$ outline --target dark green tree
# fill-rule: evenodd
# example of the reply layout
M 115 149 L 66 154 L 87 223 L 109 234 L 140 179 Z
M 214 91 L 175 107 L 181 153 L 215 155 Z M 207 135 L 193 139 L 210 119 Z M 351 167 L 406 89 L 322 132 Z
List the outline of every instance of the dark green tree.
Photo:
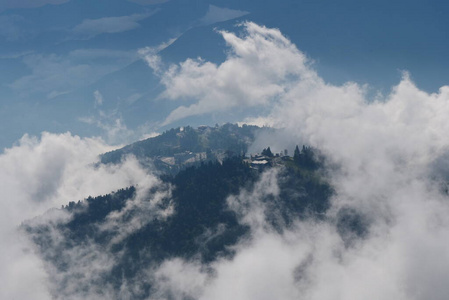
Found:
M 299 164 L 301 159 L 301 156 L 300 151 L 298 145 L 297 145 L 294 151 L 294 155 L 293 158 L 295 163 Z
M 272 157 L 274 156 L 269 146 L 268 148 L 264 149 L 263 150 L 261 154 L 266 156 L 268 157 Z
M 312 170 L 316 169 L 318 166 L 314 152 L 314 150 L 310 147 L 304 146 L 303 144 L 303 147 L 301 151 L 301 156 L 300 163 L 301 167 L 303 167 Z

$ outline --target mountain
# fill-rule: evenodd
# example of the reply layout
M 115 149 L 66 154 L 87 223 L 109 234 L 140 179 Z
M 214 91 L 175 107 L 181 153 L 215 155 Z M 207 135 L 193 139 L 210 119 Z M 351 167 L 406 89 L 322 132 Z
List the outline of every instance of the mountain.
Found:
M 169 130 L 158 136 L 134 143 L 117 150 L 102 155 L 101 160 L 102 164 L 114 163 L 118 163 L 128 155 L 133 155 L 144 164 L 149 163 L 160 171 L 174 174 L 184 167 L 202 162 L 218 160 L 222 162 L 225 157 L 246 155 L 248 148 L 254 141 L 256 136 L 265 131 L 273 131 L 273 129 L 246 125 L 240 126 L 228 123 L 224 125 L 212 127 L 208 126 L 202 126 L 195 128 L 188 126 Z
M 252 222 L 244 219 L 245 212 L 235 208 L 236 203 L 251 210 L 250 195 L 261 191 L 272 179 L 277 178 L 276 188 L 272 192 L 257 195 L 261 201 L 258 207 L 269 222 L 270 230 L 280 233 L 295 225 L 295 219 L 323 220 L 333 191 L 324 174 L 323 158 L 317 151 L 304 146 L 301 151 L 297 150 L 294 157 L 271 153 L 269 147 L 262 152 L 268 156 L 256 155 L 246 158 L 239 155 L 229 155 L 221 161 L 210 159 L 195 166 L 188 167 L 172 175 L 162 174 L 145 188 L 134 186 L 123 188 L 109 194 L 71 202 L 67 205 L 24 223 L 22 228 L 38 248 L 52 282 L 51 290 L 55 299 L 71 299 L 75 297 L 90 297 L 94 294 L 111 299 L 146 299 L 160 294 L 156 270 L 166 262 L 178 259 L 194 261 L 206 267 L 214 262 L 230 259 L 235 255 L 236 246 L 250 239 L 255 233 Z M 250 126 L 242 127 L 229 124 L 221 127 L 179 128 L 170 130 L 160 136 L 132 144 L 102 157 L 104 163 L 118 162 L 122 156 L 131 153 L 142 159 L 153 158 L 158 155 L 176 155 L 178 151 L 203 151 L 207 149 L 245 151 L 248 142 L 261 128 Z M 353 211 L 342 213 L 336 222 L 340 224 L 341 234 L 348 240 L 363 236 L 363 225 Z M 176 297 L 169 293 L 163 295 L 169 299 Z M 89 265 L 89 273 L 83 272 Z M 264 168 L 256 167 L 262 163 Z

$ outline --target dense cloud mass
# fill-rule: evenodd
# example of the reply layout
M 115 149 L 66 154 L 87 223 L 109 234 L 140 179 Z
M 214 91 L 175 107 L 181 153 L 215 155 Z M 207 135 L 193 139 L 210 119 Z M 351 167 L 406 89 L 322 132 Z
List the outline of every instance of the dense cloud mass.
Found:
M 335 190 L 331 205 L 325 220 L 298 219 L 283 230 L 275 230 L 267 218 L 267 210 L 262 199 L 279 197 L 279 175 L 276 169 L 265 172 L 254 188 L 241 190 L 241 194 L 227 198 L 228 207 L 237 213 L 240 223 L 249 226 L 251 234 L 234 246 L 235 256 L 220 258 L 208 264 L 195 260 L 170 259 L 151 269 L 142 271 L 141 280 L 151 280 L 156 289 L 152 299 L 306 299 L 316 300 L 337 299 L 446 299 L 449 292 L 449 280 L 446 275 L 449 268 L 449 207 L 447 191 L 448 167 L 449 87 L 444 86 L 434 95 L 421 91 L 406 73 L 390 94 L 374 99 L 368 99 L 365 88 L 353 83 L 337 86 L 328 84 L 311 68 L 309 59 L 276 29 L 270 29 L 251 23 L 244 23 L 242 35 L 226 32 L 220 32 L 231 49 L 225 62 L 219 65 L 200 60 L 188 60 L 163 71 L 157 70 L 166 89 L 163 96 L 172 100 L 184 99 L 195 103 L 175 109 L 166 119 L 167 123 L 189 116 L 240 108 L 264 107 L 269 112 L 256 118 L 284 129 L 290 137 L 320 149 L 327 159 L 327 175 Z M 2 239 L 13 240 L 11 248 L 3 246 L 1 279 L 6 288 L 0 289 L 0 298 L 25 298 L 32 293 L 34 299 L 50 298 L 46 285 L 48 273 L 43 270 L 42 262 L 30 252 L 23 252 L 30 247 L 14 234 L 15 227 L 22 221 L 55 206 L 93 194 L 101 194 L 120 187 L 138 183 L 143 190 L 159 185 L 158 180 L 141 169 L 132 157 L 116 167 L 107 166 L 93 167 L 97 155 L 108 149 L 101 140 L 77 138 L 69 134 L 60 135 L 45 134 L 39 139 L 25 136 L 17 145 L 0 156 L 0 177 L 5 192 L 2 201 Z M 113 263 L 113 258 L 89 246 L 74 254 L 73 271 L 90 273 L 92 282 Z M 359 237 L 339 232 L 338 221 L 340 213 L 350 210 L 360 215 L 366 231 Z M 131 291 L 139 286 L 124 283 L 119 296 L 103 292 L 102 297 L 128 299 Z M 154 204 L 162 197 L 170 197 L 170 190 L 162 190 L 147 207 L 148 212 L 156 212 Z M 90 286 L 81 298 L 102 299 L 96 292 L 100 287 Z M 119 214 L 110 217 L 110 228 L 117 228 L 124 222 Z M 135 223 L 123 228 L 123 234 L 128 234 L 143 221 L 137 217 Z M 66 289 L 66 298 L 77 299 L 79 291 Z M 90 264 L 86 267 L 86 249 L 91 249 Z M 20 282 L 30 289 L 22 289 L 14 284 Z
M 242 107 L 272 106 L 274 100 L 284 93 L 286 88 L 290 85 L 290 76 L 297 76 L 310 75 L 305 56 L 286 38 L 277 29 L 269 29 L 252 23 L 248 23 L 243 26 L 246 34 L 242 39 L 231 32 L 219 31 L 231 49 L 227 60 L 219 65 L 199 59 L 189 59 L 178 65 L 171 65 L 161 76 L 161 82 L 166 86 L 166 90 L 161 96 L 168 99 L 175 100 L 183 99 L 187 101 L 194 99 L 198 101 L 188 106 L 182 106 L 172 111 L 163 124 L 169 124 L 185 117 Z M 153 54 L 148 54 L 147 60 L 150 66 L 155 70 L 155 65 L 149 62 L 158 61 Z M 161 71 L 158 63 L 156 71 Z
M 354 83 L 337 86 L 328 84 L 316 74 L 303 54 L 276 29 L 270 29 L 246 22 L 242 36 L 227 32 L 221 33 L 231 49 L 227 60 L 219 65 L 199 60 L 190 60 L 170 68 L 161 79 L 167 88 L 164 95 L 170 99 L 199 99 L 188 107 L 182 106 L 169 115 L 167 122 L 190 115 L 220 111 L 237 107 L 251 107 L 258 105 L 270 108 L 270 112 L 258 119 L 290 131 L 292 136 L 320 149 L 329 159 L 329 177 L 336 190 L 328 216 L 335 219 L 341 210 L 351 208 L 364 216 L 368 231 L 363 239 L 357 239 L 349 244 L 338 236 L 335 224 L 298 221 L 296 227 L 279 235 L 259 225 L 251 241 L 242 242 L 235 259 L 219 261 L 212 265 L 215 272 L 204 287 L 201 281 L 197 284 L 201 291 L 199 299 L 276 299 L 444 299 L 448 293 L 448 280 L 445 274 L 449 267 L 447 239 L 449 235 L 446 162 L 449 143 L 448 137 L 449 87 L 443 86 L 438 93 L 429 94 L 417 88 L 407 73 L 389 95 L 373 99 L 367 99 L 365 88 Z M 202 271 L 193 265 L 187 267 L 185 262 L 175 261 L 163 266 L 163 273 L 173 269 L 173 283 L 178 282 L 181 271 L 201 277 Z M 260 209 L 250 209 L 241 220 L 257 220 L 257 225 L 266 222 Z M 242 193 L 246 201 L 253 201 L 254 195 Z M 188 285 L 185 292 L 192 291 L 199 292 Z M 262 189 L 272 190 L 272 185 L 265 185 Z
M 98 159 L 98 155 L 112 149 L 99 139 L 85 139 L 69 134 L 58 134 L 43 133 L 40 138 L 25 135 L 14 147 L 7 149 L 0 157 L 0 180 L 2 184 L 1 218 L 0 237 L 3 241 L 0 250 L 2 252 L 0 277 L 1 281 L 0 298 L 5 299 L 50 299 L 49 285 L 57 278 L 48 278 L 49 270 L 44 270 L 43 262 L 34 254 L 33 248 L 24 236 L 18 232 L 18 227 L 23 221 L 32 219 L 52 208 L 57 208 L 71 201 L 81 200 L 90 195 L 106 194 L 118 188 L 138 184 L 142 191 L 155 183 L 155 178 L 142 169 L 135 159 L 129 158 L 120 165 L 116 166 L 94 166 Z M 92 257 L 104 260 L 84 265 L 84 272 L 95 274 L 94 266 L 107 268 L 107 255 L 103 253 L 97 256 L 91 251 Z M 49 211 L 44 216 L 44 220 L 51 222 L 56 222 L 67 217 L 63 212 Z M 82 254 L 75 252 L 71 263 L 75 264 L 81 261 L 74 256 Z

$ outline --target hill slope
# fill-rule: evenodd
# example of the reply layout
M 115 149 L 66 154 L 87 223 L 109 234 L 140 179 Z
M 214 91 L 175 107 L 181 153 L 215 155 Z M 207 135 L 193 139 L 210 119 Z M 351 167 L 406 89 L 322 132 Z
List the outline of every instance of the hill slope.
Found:
M 197 164 L 202 161 L 212 161 L 217 160 L 222 161 L 226 156 L 241 155 L 246 153 L 250 144 L 254 141 L 256 135 L 264 130 L 273 130 L 266 128 L 261 128 L 254 126 L 243 125 L 242 127 L 232 124 L 224 124 L 226 125 L 214 127 L 202 126 L 196 129 L 189 126 L 169 130 L 158 136 L 134 143 L 117 150 L 102 155 L 101 162 L 105 164 L 110 163 L 119 163 L 122 159 L 128 155 L 133 155 L 144 164 L 150 164 L 155 166 L 157 170 L 166 173 L 174 174 L 187 166 Z
M 105 195 L 70 203 L 62 208 L 25 223 L 22 227 L 37 246 L 53 283 L 52 290 L 55 299 L 87 298 L 92 297 L 114 299 L 145 299 L 157 295 L 159 288 L 157 271 L 165 262 L 180 259 L 196 262 L 207 269 L 214 262 L 232 259 L 238 246 L 251 240 L 256 233 L 254 222 L 246 218 L 255 210 L 261 211 L 268 230 L 281 233 L 294 225 L 297 219 L 323 220 L 332 194 L 332 188 L 322 175 L 322 165 L 310 148 L 304 147 L 302 151 L 295 153 L 295 157 L 273 157 L 278 163 L 273 167 L 267 166 L 263 169 L 253 168 L 242 156 L 230 156 L 221 162 L 215 161 L 203 162 L 185 169 L 174 175 L 162 175 L 146 188 L 130 187 Z M 226 129 L 235 149 L 245 150 L 241 137 L 248 137 L 255 127 L 239 128 L 232 125 L 214 128 L 203 128 L 210 133 L 200 133 L 192 128 L 171 130 L 158 138 L 126 147 L 115 154 L 136 153 L 141 156 L 163 152 L 166 156 L 182 149 L 204 150 L 207 145 L 217 149 L 225 142 L 217 135 Z M 341 214 L 341 234 L 352 232 L 349 236 L 361 235 L 363 231 L 358 232 L 353 229 L 362 227 L 352 213 Z M 246 135 L 232 139 L 232 130 L 247 130 Z M 191 139 L 179 133 L 186 133 L 196 142 L 188 143 Z M 177 298 L 169 294 L 163 296 L 168 299 Z M 206 142 L 197 142 L 207 136 Z

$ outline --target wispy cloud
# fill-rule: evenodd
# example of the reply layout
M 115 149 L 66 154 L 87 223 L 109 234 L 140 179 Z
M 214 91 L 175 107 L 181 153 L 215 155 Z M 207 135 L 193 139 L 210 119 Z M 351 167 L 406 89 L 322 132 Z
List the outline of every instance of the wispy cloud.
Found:
M 161 58 L 159 54 L 159 52 L 170 46 L 172 44 L 179 38 L 176 37 L 169 40 L 154 47 L 148 47 L 142 48 L 138 50 L 138 54 L 143 58 L 153 71 L 156 74 L 160 75 L 164 68 L 165 67 Z
M 239 10 L 235 10 L 227 8 L 222 8 L 217 6 L 211 5 L 209 5 L 209 8 L 205 16 L 204 16 L 198 21 L 203 25 L 208 25 L 220 22 L 222 22 L 238 18 L 243 16 L 249 14 L 249 12 Z
M 133 142 L 136 140 L 142 139 L 146 137 L 152 137 L 157 134 L 151 131 L 146 124 L 144 124 L 133 130 L 127 127 L 127 125 L 118 108 L 111 108 L 113 109 L 104 108 L 103 105 L 107 100 L 99 90 L 95 90 L 92 96 L 93 100 L 94 113 L 84 116 L 78 118 L 79 121 L 97 128 L 101 129 L 102 133 L 102 136 L 109 145 L 116 145 Z M 141 96 L 137 94 L 132 96 L 131 99 L 124 100 L 132 103 L 133 98 Z
M 96 90 L 94 93 L 95 102 L 94 103 L 95 107 L 98 107 L 102 105 L 104 100 L 103 97 L 103 95 L 99 92 L 101 91 Z
M 117 33 L 129 31 L 140 27 L 139 21 L 141 21 L 149 17 L 157 12 L 157 10 L 142 14 L 135 14 L 127 16 L 113 17 L 107 17 L 96 19 L 86 19 L 80 24 L 74 27 L 73 30 L 74 37 L 77 38 L 89 39 L 94 37 L 100 34 L 109 33 Z
M 43 133 L 41 137 L 24 136 L 14 147 L 7 149 L 0 156 L 0 177 L 2 184 L 2 194 L 0 204 L 0 237 L 3 242 L 0 246 L 1 255 L 0 262 L 0 276 L 1 282 L 0 299 L 54 299 L 50 287 L 55 281 L 49 280 L 48 275 L 64 275 L 55 273 L 50 269 L 45 269 L 40 259 L 35 254 L 35 249 L 18 230 L 18 226 L 24 221 L 55 207 L 59 207 L 77 199 L 83 199 L 88 196 L 108 193 L 120 187 L 126 187 L 134 184 L 145 187 L 147 183 L 153 182 L 150 175 L 140 167 L 138 162 L 131 158 L 116 166 L 103 166 L 95 167 L 99 154 L 114 149 L 99 139 L 85 139 L 69 134 L 55 134 Z M 80 247 L 71 249 L 72 269 L 86 277 L 86 280 L 92 279 L 103 270 L 107 269 L 111 258 L 97 248 Z M 64 215 L 50 211 L 43 216 L 44 222 L 58 222 L 64 220 Z M 64 299 L 76 299 L 74 294 Z M 90 259 L 88 264 L 81 258 Z M 62 241 L 61 237 L 54 241 Z M 60 277 L 52 278 L 57 281 Z M 70 286 L 65 287 L 70 291 Z
M 0 2 L 0 12 L 4 10 L 10 9 L 25 8 L 30 8 L 43 6 L 49 4 L 62 4 L 67 2 L 71 0 L 13 0 L 15 1 L 7 0 L 3 0 L 1 1 Z
M 19 52 L 6 54 L 0 55 L 0 59 L 15 59 L 23 57 L 27 55 L 29 55 L 33 53 L 35 51 L 25 51 L 23 52 Z
M 70 52 L 66 55 L 46 54 L 36 54 L 24 55 L 22 58 L 23 63 L 31 70 L 31 74 L 22 77 L 13 82 L 10 87 L 20 95 L 26 97 L 40 93 L 45 95 L 49 98 L 72 91 L 77 87 L 84 86 L 92 83 L 108 73 L 115 71 L 131 62 L 137 58 L 137 54 L 133 51 L 119 51 L 104 49 L 79 49 Z M 91 62 L 96 62 L 95 66 Z M 101 58 L 100 62 L 97 61 Z

